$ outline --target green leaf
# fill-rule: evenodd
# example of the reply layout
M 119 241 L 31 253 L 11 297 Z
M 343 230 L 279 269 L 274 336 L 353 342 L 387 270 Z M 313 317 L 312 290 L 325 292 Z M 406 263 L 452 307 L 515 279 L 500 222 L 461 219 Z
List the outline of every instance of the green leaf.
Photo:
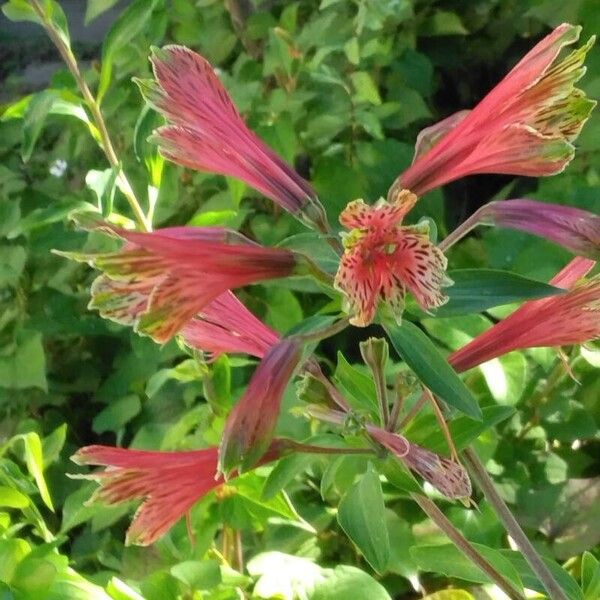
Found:
M 600 597 L 600 563 L 591 553 L 587 551 L 583 553 L 581 568 L 581 585 L 584 595 L 585 600 L 593 600 Z
M 367 411 L 372 416 L 378 420 L 379 410 L 375 386 L 373 379 L 348 363 L 348 362 L 341 352 L 337 353 L 337 364 L 334 378 L 341 388 L 350 404 L 353 409 Z
M 280 459 L 269 475 L 262 491 L 262 499 L 269 500 L 274 497 L 299 474 L 305 471 L 308 466 L 317 459 L 316 457 L 309 454 L 296 453 Z
M 236 497 L 245 501 L 247 509 L 256 516 L 277 516 L 282 517 L 290 521 L 300 522 L 301 520 L 287 496 L 284 492 L 280 492 L 272 497 L 266 499 L 263 495 L 264 479 L 258 476 L 254 473 L 249 473 L 236 479 L 232 484 L 236 491 Z
M 144 29 L 150 18 L 158 0 L 136 0 L 123 11 L 115 22 L 106 36 L 103 44 L 101 72 L 97 96 L 98 102 L 102 100 L 109 87 L 112 74 L 113 64 L 118 53 L 124 48 Z
M 46 19 L 50 21 L 53 25 L 55 30 L 64 43 L 69 46 L 70 42 L 69 37 L 67 21 L 64 12 L 59 4 L 54 0 L 41 0 L 40 4 Z M 44 25 L 44 20 L 37 13 L 27 0 L 10 0 L 2 6 L 2 10 L 7 18 L 12 21 L 29 21 Z
M 480 367 L 492 396 L 499 403 L 511 405 L 516 405 L 520 399 L 527 383 L 527 361 L 525 357 L 522 353 L 513 352 L 501 357 L 486 362 L 480 365 Z
M 85 16 L 85 24 L 86 26 L 103 13 L 108 10 L 118 2 L 118 0 L 88 0 Z
M 30 499 L 24 494 L 17 490 L 17 489 L 5 486 L 0 486 L 0 506 L 12 508 L 24 508 L 30 504 Z
M 133 394 L 121 398 L 114 401 L 108 406 L 97 414 L 92 421 L 92 429 L 99 434 L 109 431 L 117 433 L 132 419 L 139 414 L 141 407 L 141 402 L 137 395 Z
M 317 582 L 314 589 L 313 593 L 309 596 L 309 600 L 346 600 L 350 598 L 353 600 L 391 600 L 390 596 L 384 587 L 370 575 L 355 567 L 350 566 L 340 565 L 331 570 L 327 570 L 325 579 Z
M 56 93 L 52 90 L 46 90 L 34 95 L 29 105 L 25 114 L 22 133 L 23 137 L 21 155 L 24 162 L 28 162 L 30 158 L 47 116 L 56 98 Z
M 431 545 L 415 546 L 410 549 L 410 554 L 413 559 L 422 570 L 477 583 L 493 583 L 488 576 L 473 563 L 453 544 L 445 544 L 441 545 Z M 519 589 L 523 591 L 523 585 L 517 571 L 510 562 L 496 550 L 480 544 L 472 543 L 473 547 L 490 563 L 494 566 L 496 570 Z
M 469 592 L 465 590 L 453 589 L 448 589 L 444 590 L 441 590 L 430 595 L 425 596 L 420 600 L 475 600 L 473 596 Z
M 19 334 L 17 340 L 17 346 L 13 354 L 6 356 L 0 356 L 0 388 L 23 389 L 34 387 L 47 391 L 45 356 L 42 341 L 42 337 L 40 333 L 22 330 Z
M 22 439 L 24 444 L 25 456 L 26 463 L 29 473 L 33 476 L 35 480 L 42 499 L 48 508 L 53 511 L 54 510 L 51 499 L 43 473 L 44 466 L 41 441 L 37 433 L 30 432 L 17 437 L 16 439 Z
M 90 170 L 86 175 L 85 180 L 87 187 L 91 189 L 96 195 L 98 204 L 98 209 L 104 217 L 108 217 L 112 211 L 113 204 L 116 186 L 116 181 L 119 171 L 119 169 L 113 167 L 102 171 L 96 170 Z
M 482 421 L 475 420 L 463 415 L 451 420 L 448 424 L 453 441 L 457 450 L 463 449 L 482 434 L 486 430 L 507 419 L 514 414 L 515 410 L 512 406 L 499 406 L 493 405 L 482 408 Z M 440 429 L 438 421 L 434 415 L 428 414 L 413 420 L 404 433 L 416 444 L 424 445 L 435 453 L 446 453 L 448 449 L 444 434 Z
M 16 570 L 18 563 L 29 553 L 31 549 L 29 545 L 25 540 L 19 539 L 0 539 L 0 582 L 4 582 L 10 584 Z
M 2 245 L 0 248 L 0 286 L 8 285 L 12 287 L 17 287 L 21 276 L 24 271 L 27 258 L 27 251 L 21 246 L 11 245 Z
M 509 560 L 511 564 L 515 567 L 525 587 L 538 592 L 542 594 L 546 593 L 545 589 L 534 574 L 525 559 L 520 552 L 507 550 L 499 550 L 500 555 Z M 584 600 L 583 593 L 571 575 L 557 563 L 553 560 L 542 557 L 542 559 L 570 600 Z
M 448 275 L 454 281 L 454 285 L 444 289 L 450 299 L 447 304 L 437 309 L 436 316 L 443 317 L 464 315 L 483 311 L 493 307 L 565 293 L 562 289 L 510 272 L 490 269 L 462 269 L 450 271 Z
M 170 573 L 193 590 L 209 590 L 215 587 L 221 583 L 221 574 L 218 562 L 213 560 L 201 561 L 190 560 L 178 564 L 170 568 Z
M 420 30 L 420 35 L 425 36 L 465 35 L 469 33 L 463 24 L 460 18 L 456 13 L 448 11 L 438 10 L 424 22 Z
M 57 573 L 57 567 L 49 560 L 27 556 L 20 562 L 15 571 L 11 584 L 22 593 L 29 594 L 44 593 L 47 588 L 53 583 Z
M 340 525 L 345 532 L 361 551 L 367 561 L 377 572 L 381 573 L 385 571 L 388 561 L 390 552 L 389 539 L 385 521 L 382 517 L 385 511 L 382 489 L 378 474 L 370 465 L 366 473 L 352 487 L 343 497 L 339 506 L 337 518 Z M 377 514 L 381 518 L 372 518 Z
M 454 370 L 443 357 L 428 337 L 415 325 L 408 321 L 404 320 L 401 326 L 391 322 L 387 322 L 384 327 L 390 338 L 392 344 L 398 353 L 424 384 L 434 393 L 447 403 L 476 420 L 482 420 L 482 414 L 476 400 Z
M 358 102 L 365 102 L 374 105 L 380 105 L 382 101 L 377 87 L 370 74 L 365 71 L 358 71 L 351 74 L 351 78 L 355 91 L 355 97 Z
M 268 297 L 268 307 L 266 323 L 278 331 L 283 332 L 287 331 L 303 320 L 303 314 L 302 307 L 293 292 L 287 289 L 279 287 L 270 287 Z
M 422 493 L 422 489 L 418 482 L 400 460 L 393 456 L 389 456 L 383 463 L 382 468 L 382 472 L 390 484 L 403 491 L 408 492 Z

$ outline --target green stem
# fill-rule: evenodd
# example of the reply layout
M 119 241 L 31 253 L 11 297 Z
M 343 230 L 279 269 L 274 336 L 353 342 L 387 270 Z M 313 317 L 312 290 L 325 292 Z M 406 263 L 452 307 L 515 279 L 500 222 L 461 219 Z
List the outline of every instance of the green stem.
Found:
M 101 142 L 101 147 L 110 165 L 116 170 L 119 187 L 129 203 L 142 230 L 151 231 L 151 226 L 136 197 L 132 187 L 121 167 L 97 101 L 91 92 L 81 73 L 77 61 L 70 48 L 55 29 L 54 25 L 48 17 L 38 0 L 30 0 L 32 7 L 40 18 L 46 31 L 74 78 L 91 113 L 99 134 Z
M 454 230 L 443 240 L 438 244 L 438 248 L 444 252 L 445 252 L 452 246 L 465 236 L 478 225 L 480 224 L 483 210 L 487 207 L 483 206 L 473 214 Z
M 428 498 L 420 494 L 415 493 L 411 493 L 411 497 L 421 508 L 427 515 L 448 537 L 460 551 L 480 569 L 512 600 L 523 600 L 524 596 L 518 589 L 489 563 L 446 517 L 438 507 Z
M 328 326 L 318 330 L 304 334 L 297 334 L 295 337 L 305 342 L 320 341 L 339 333 L 348 327 L 349 317 L 345 317 Z
M 279 440 L 280 448 L 283 451 L 289 450 L 288 451 L 312 454 L 347 455 L 373 455 L 373 450 L 368 448 L 354 448 L 346 447 L 342 448 L 332 447 L 325 447 L 301 443 L 287 438 Z
M 462 453 L 470 469 L 474 478 L 497 515 L 503 523 L 507 532 L 520 550 L 523 556 L 546 590 L 551 600 L 568 600 L 567 596 L 525 534 L 507 506 L 496 490 L 493 482 L 473 448 L 468 448 Z

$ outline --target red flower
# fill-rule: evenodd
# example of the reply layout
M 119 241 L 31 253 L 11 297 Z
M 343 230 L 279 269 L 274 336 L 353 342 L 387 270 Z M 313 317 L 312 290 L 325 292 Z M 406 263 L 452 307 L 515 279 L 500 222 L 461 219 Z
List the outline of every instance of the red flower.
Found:
M 248 129 L 211 65 L 201 56 L 182 46 L 171 45 L 154 51 L 151 60 L 156 81 L 138 81 L 146 100 L 167 119 L 168 125 L 158 129 L 153 136 L 164 157 L 189 168 L 232 176 L 244 181 L 296 216 L 324 230 L 326 221 L 325 212 L 311 186 L 252 132 Z
M 573 86 L 586 72 L 582 62 L 594 42 L 593 38 L 558 63 L 557 58 L 562 48 L 578 40 L 581 28 L 563 23 L 535 46 L 483 100 L 472 111 L 462 111 L 423 131 L 419 136 L 413 165 L 399 177 L 400 185 L 419 195 L 458 178 L 479 173 L 497 173 L 534 176 L 551 175 L 562 171 L 574 156 L 572 141 L 576 138 L 596 103 L 586 98 L 582 91 Z
M 464 371 L 514 350 L 535 347 L 548 347 L 583 343 L 600 336 L 600 275 L 583 282 L 578 281 L 589 272 L 596 263 L 590 259 L 576 258 L 551 280 L 551 284 L 569 290 L 563 294 L 525 303 L 509 316 L 478 336 L 465 346 L 450 355 L 449 362 L 458 371 Z
M 444 304 L 448 299 L 441 291 L 442 286 L 451 283 L 445 274 L 447 263 L 446 257 L 429 239 L 427 226 L 401 226 L 402 220 L 418 199 L 407 190 L 392 192 L 390 202 L 381 200 L 373 206 L 368 206 L 361 200 L 351 201 L 340 216 L 340 221 L 350 232 L 344 236 L 345 251 L 335 278 L 335 287 L 345 294 L 348 312 L 352 313 L 351 323 L 358 326 L 365 326 L 372 322 L 380 299 L 390 304 L 396 315 L 401 315 L 407 290 L 413 294 L 421 307 L 427 310 Z
M 218 305 L 236 311 L 237 315 L 219 315 L 220 321 L 226 328 L 230 322 L 244 320 L 244 327 L 256 322 L 234 299 L 221 297 L 228 290 L 265 280 L 297 274 L 302 270 L 303 258 L 289 250 L 263 247 L 252 242 L 237 232 L 220 228 L 174 227 L 147 233 L 132 232 L 104 224 L 101 226 L 127 241 L 120 251 L 102 254 L 60 253 L 70 258 L 87 262 L 104 272 L 92 285 L 92 300 L 89 307 L 99 309 L 102 315 L 122 323 L 133 325 L 137 331 L 150 336 L 158 342 L 165 342 L 186 327 L 188 336 L 198 338 L 211 327 L 189 322 L 198 316 L 201 321 L 215 323 L 215 306 L 210 304 L 218 299 Z M 272 337 L 264 329 L 256 332 L 263 339 Z M 243 335 L 255 335 L 250 331 L 242 331 Z
M 200 313 L 185 325 L 181 331 L 181 335 L 186 344 L 207 353 L 211 360 L 224 353 L 243 353 L 262 358 L 267 351 L 280 340 L 278 334 L 253 315 L 235 296 L 232 292 L 227 291 L 208 304 Z
M 492 202 L 484 206 L 479 210 L 482 223 L 515 229 L 531 233 L 550 240 L 566 248 L 579 255 L 595 259 L 600 258 L 600 216 L 577 208 L 523 199 L 513 199 L 502 201 Z
M 88 502 L 101 501 L 111 505 L 132 500 L 143 500 L 127 533 L 126 544 L 149 545 L 165 534 L 180 518 L 187 514 L 196 502 L 223 483 L 223 478 L 217 476 L 218 452 L 216 448 L 183 452 L 154 452 L 95 445 L 82 448 L 71 458 L 79 465 L 100 465 L 108 468 L 104 471 L 78 477 L 96 480 L 101 485 Z M 275 444 L 271 451 L 264 457 L 263 462 L 274 460 L 279 455 Z
M 245 471 L 254 466 L 267 450 L 272 440 L 284 392 L 302 358 L 302 348 L 298 339 L 288 338 L 283 340 L 269 350 L 255 371 L 245 392 L 228 417 L 219 451 L 219 471 L 226 475 L 235 469 Z

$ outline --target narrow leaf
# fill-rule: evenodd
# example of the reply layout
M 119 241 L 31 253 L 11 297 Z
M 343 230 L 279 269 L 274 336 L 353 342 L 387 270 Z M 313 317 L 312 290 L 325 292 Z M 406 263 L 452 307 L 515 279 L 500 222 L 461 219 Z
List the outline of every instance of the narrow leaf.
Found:
M 390 549 L 389 539 L 385 521 L 382 517 L 385 511 L 382 489 L 378 474 L 370 465 L 367 471 L 358 482 L 352 486 L 341 500 L 338 512 L 338 522 L 350 539 L 355 543 L 371 566 L 380 574 L 385 571 L 389 559 Z
M 33 432 L 29 432 L 21 437 L 24 443 L 26 464 L 29 472 L 34 478 L 43 501 L 50 510 L 54 510 L 52 502 L 45 480 L 43 473 L 43 458 L 41 441 L 37 433 Z
M 489 269 L 463 269 L 451 271 L 447 274 L 455 283 L 444 290 L 450 299 L 447 304 L 437 309 L 436 316 L 445 317 L 462 315 L 484 311 L 490 308 L 527 300 L 537 299 L 562 293 L 562 289 L 509 272 Z
M 386 323 L 384 327 L 394 347 L 398 353 L 424 384 L 434 393 L 447 403 L 476 420 L 482 420 L 482 413 L 475 399 L 454 370 L 447 362 L 437 349 L 431 340 L 414 324 L 405 320 L 401 326 L 391 322 Z

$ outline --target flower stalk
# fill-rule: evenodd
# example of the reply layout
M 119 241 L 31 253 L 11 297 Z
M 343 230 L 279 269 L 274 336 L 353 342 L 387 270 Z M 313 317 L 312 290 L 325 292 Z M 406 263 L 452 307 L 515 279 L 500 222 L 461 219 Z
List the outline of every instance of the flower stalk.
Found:
M 483 492 L 507 531 L 548 593 L 549 597 L 555 600 L 568 600 L 567 596 L 546 565 L 495 488 L 494 484 L 476 453 L 471 447 L 463 451 L 463 456 L 476 482 Z
M 83 78 L 76 59 L 71 49 L 57 32 L 53 24 L 48 18 L 39 0 L 29 0 L 32 7 L 42 22 L 43 26 L 75 80 L 96 125 L 100 139 L 100 145 L 110 165 L 117 173 L 117 180 L 119 188 L 127 200 L 142 231 L 152 231 L 152 224 L 145 214 L 128 179 L 123 171 L 110 137 L 106 124 L 97 101 Z
M 458 530 L 445 516 L 441 510 L 428 498 L 420 494 L 415 493 L 411 493 L 411 497 L 437 526 L 455 545 L 458 549 L 490 578 L 511 600 L 523 600 L 525 597 L 513 584 L 494 568 Z

